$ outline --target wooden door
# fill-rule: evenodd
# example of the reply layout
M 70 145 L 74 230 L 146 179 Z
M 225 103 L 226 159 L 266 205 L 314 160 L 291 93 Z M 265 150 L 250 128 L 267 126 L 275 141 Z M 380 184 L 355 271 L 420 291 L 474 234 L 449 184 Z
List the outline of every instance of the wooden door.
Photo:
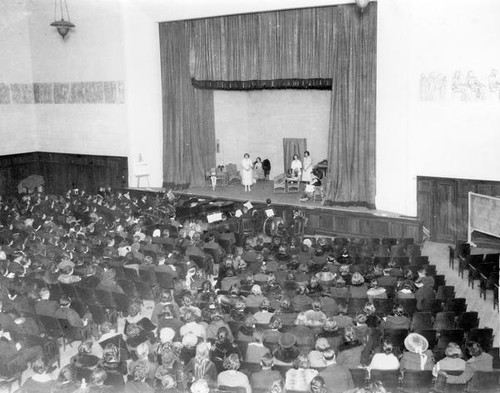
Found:
M 434 208 L 434 234 L 433 238 L 438 241 L 449 242 L 454 242 L 456 238 L 457 228 L 457 206 L 458 202 L 457 197 L 457 189 L 456 182 L 452 180 L 443 180 L 439 179 L 435 181 Z
M 429 230 L 432 236 L 434 232 L 433 203 L 433 180 L 420 177 L 417 177 L 417 217 L 423 221 L 423 225 Z

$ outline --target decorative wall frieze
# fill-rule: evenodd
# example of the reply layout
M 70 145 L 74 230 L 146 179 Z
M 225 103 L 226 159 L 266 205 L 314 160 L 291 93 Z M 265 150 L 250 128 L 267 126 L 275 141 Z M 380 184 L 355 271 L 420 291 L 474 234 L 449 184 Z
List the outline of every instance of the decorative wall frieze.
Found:
M 124 104 L 124 81 L 84 81 L 82 82 L 62 82 L 34 83 L 0 83 L 0 105 L 11 104 L 118 104 Z

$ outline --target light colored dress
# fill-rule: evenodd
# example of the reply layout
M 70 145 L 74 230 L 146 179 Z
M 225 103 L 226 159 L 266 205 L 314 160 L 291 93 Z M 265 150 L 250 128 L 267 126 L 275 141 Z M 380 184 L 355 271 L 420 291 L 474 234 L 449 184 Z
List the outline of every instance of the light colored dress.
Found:
M 291 169 L 293 173 L 298 172 L 299 177 L 300 176 L 302 169 L 302 163 L 300 160 L 296 159 L 292 161 L 291 165 Z
M 312 162 L 312 158 L 309 156 L 303 158 L 303 164 L 302 162 L 303 168 L 302 177 L 302 181 L 309 182 L 311 181 L 311 176 L 313 168 Z
M 242 168 L 240 172 L 241 176 L 241 181 L 242 185 L 246 186 L 250 186 L 254 184 L 256 182 L 255 181 L 253 173 L 253 164 L 250 158 L 243 158 L 241 162 Z

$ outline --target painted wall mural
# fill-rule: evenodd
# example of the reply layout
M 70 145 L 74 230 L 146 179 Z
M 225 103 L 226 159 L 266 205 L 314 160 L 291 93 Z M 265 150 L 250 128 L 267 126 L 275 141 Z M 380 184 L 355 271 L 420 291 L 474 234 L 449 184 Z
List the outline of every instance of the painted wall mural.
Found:
M 490 71 L 478 76 L 477 73 L 471 70 L 465 71 L 456 70 L 453 74 L 449 74 L 434 72 L 423 73 L 420 75 L 419 88 L 420 101 L 443 101 L 447 100 L 468 102 L 481 101 L 500 101 L 500 75 L 497 69 L 491 69 Z

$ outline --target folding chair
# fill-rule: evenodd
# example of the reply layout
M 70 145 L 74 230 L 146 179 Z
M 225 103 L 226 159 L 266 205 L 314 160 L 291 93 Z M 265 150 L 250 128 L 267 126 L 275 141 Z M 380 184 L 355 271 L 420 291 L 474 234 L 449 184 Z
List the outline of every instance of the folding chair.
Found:
M 462 329 L 445 329 L 438 332 L 438 342 L 437 346 L 442 349 L 446 348 L 449 343 L 453 342 L 461 346 L 462 346 L 464 342 L 465 334 Z
M 401 374 L 399 370 L 378 370 L 372 369 L 369 374 L 370 374 L 369 380 L 372 382 L 377 381 L 381 381 L 385 389 L 389 391 L 395 391 L 398 387 L 400 382 L 400 378 Z
M 471 329 L 476 328 L 480 325 L 479 324 L 478 312 L 472 311 L 468 311 L 470 312 L 465 312 L 460 315 L 459 316 L 457 322 L 457 328 L 463 329 L 466 332 L 470 331 Z
M 434 329 L 416 329 L 414 332 L 419 334 L 425 337 L 427 340 L 429 344 L 429 349 L 433 350 L 435 347 L 437 343 L 437 334 L 438 332 Z
M 357 369 L 349 369 L 350 372 L 353 380 L 354 386 L 357 388 L 364 388 L 366 385 L 368 381 L 368 375 L 365 368 L 359 368 Z
M 430 312 L 415 312 L 413 315 L 412 320 L 410 326 L 410 330 L 423 329 L 432 329 L 432 313 Z
M 455 313 L 451 311 L 444 311 L 442 312 L 438 312 L 435 317 L 434 324 L 434 329 L 439 330 L 449 329 L 453 329 L 455 326 Z
M 454 286 L 440 285 L 437 290 L 436 297 L 438 299 L 443 299 L 454 298 L 455 296 L 455 288 Z
M 407 315 L 411 317 L 416 311 L 416 299 L 397 299 L 397 303 L 401 305 L 404 309 Z
M 384 332 L 384 338 L 388 340 L 392 343 L 394 347 L 398 347 L 403 350 L 404 345 L 404 341 L 406 337 L 407 337 L 409 332 L 408 329 L 385 329 Z
M 403 376 L 400 390 L 403 392 L 414 393 L 428 393 L 432 389 L 433 381 L 433 376 L 431 370 L 420 371 L 410 370 L 403 370 Z
M 18 385 L 18 388 L 21 388 L 22 372 L 27 369 L 23 364 L 22 360 L 20 356 L 16 356 L 15 358 L 11 360 L 6 364 L 0 365 L 0 386 L 8 385 L 8 393 L 12 392 L 12 387 L 17 381 Z
M 478 342 L 481 346 L 484 352 L 488 352 L 492 349 L 494 336 L 492 328 L 474 328 L 469 331 L 467 337 L 467 341 L 474 341 Z
M 498 393 L 500 390 L 500 370 L 495 370 L 491 371 L 475 371 L 472 378 L 469 383 L 468 388 L 468 392 L 493 393 Z
M 373 303 L 375 307 L 378 314 L 388 315 L 392 313 L 394 307 L 394 303 L 392 299 L 383 299 L 373 298 Z
M 466 299 L 464 298 L 447 298 L 445 301 L 444 309 L 442 310 L 447 311 L 453 311 L 457 316 L 466 311 L 467 310 Z

